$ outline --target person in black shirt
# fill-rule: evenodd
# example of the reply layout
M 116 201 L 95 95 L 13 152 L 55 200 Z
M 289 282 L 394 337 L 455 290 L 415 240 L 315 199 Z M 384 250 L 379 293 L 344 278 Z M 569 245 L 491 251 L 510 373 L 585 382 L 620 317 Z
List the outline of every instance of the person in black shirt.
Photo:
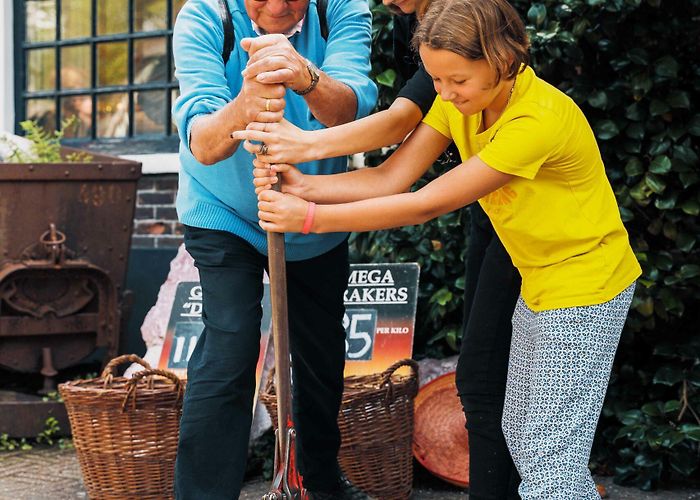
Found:
M 462 342 L 456 374 L 457 389 L 467 418 L 470 452 L 469 493 L 472 500 L 508 500 L 520 498 L 517 492 L 520 478 L 507 448 L 501 426 L 512 327 L 511 320 L 520 288 L 520 277 L 505 249 L 496 235 L 487 216 L 477 202 L 470 206 L 470 242 L 467 253 Z M 420 122 L 432 105 L 437 94 L 432 79 L 423 67 L 419 57 L 410 47 L 411 38 L 421 13 L 425 11 L 429 0 L 382 0 L 397 15 L 394 20 L 393 49 L 398 71 L 406 82 L 389 108 L 359 120 L 335 127 L 305 132 L 285 120 L 275 124 L 251 123 L 246 131 L 235 132 L 231 138 L 247 141 L 243 146 L 258 157 L 257 164 L 297 163 L 373 150 L 402 142 Z M 459 153 L 452 143 L 442 159 L 453 166 L 459 163 Z M 265 142 L 268 154 L 259 155 L 259 146 L 248 141 Z

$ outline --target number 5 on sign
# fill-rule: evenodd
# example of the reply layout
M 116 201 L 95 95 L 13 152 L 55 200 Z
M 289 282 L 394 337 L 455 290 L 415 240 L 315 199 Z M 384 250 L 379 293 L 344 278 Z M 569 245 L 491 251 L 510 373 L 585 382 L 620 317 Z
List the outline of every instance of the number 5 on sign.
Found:
M 372 359 L 377 319 L 377 311 L 373 309 L 348 309 L 345 314 L 342 322 L 346 332 L 346 360 L 360 360 L 364 361 Z

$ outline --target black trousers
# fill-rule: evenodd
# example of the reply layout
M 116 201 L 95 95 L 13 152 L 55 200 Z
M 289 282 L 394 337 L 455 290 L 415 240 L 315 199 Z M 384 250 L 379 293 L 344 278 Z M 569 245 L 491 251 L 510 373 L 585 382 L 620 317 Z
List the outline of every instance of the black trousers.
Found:
M 467 419 L 470 453 L 470 500 L 518 499 L 517 487 L 521 481 L 506 444 L 501 426 L 512 329 L 512 316 L 520 290 L 520 276 L 496 234 L 487 216 L 477 202 L 470 207 L 471 223 L 470 241 L 467 254 L 462 342 L 456 373 L 457 388 Z
M 259 349 L 263 289 L 262 278 L 268 260 L 243 239 L 226 232 L 186 227 L 185 244 L 199 271 L 203 294 L 203 319 L 205 327 L 188 364 L 188 380 L 181 423 L 175 475 L 175 492 L 177 500 L 196 500 L 237 499 L 243 482 L 252 415 L 256 365 Z M 345 347 L 345 334 L 342 324 L 344 312 L 343 294 L 347 284 L 349 270 L 347 241 L 326 253 L 311 260 L 287 262 L 288 302 L 293 380 L 293 416 L 297 433 L 297 457 L 305 488 L 325 490 L 336 486 L 340 473 L 337 457 L 340 441 L 337 417 L 342 396 Z

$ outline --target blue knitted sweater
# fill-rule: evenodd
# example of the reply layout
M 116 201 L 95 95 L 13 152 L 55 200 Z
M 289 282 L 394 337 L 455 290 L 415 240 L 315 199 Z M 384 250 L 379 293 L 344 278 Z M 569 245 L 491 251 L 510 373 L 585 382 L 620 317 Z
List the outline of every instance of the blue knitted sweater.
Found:
M 263 254 L 267 254 L 266 233 L 258 226 L 257 201 L 252 181 L 252 156 L 241 145 L 232 156 L 213 165 L 206 166 L 197 161 L 191 153 L 188 145 L 190 126 L 197 116 L 215 112 L 239 94 L 242 84 L 241 72 L 246 66 L 248 55 L 239 45 L 242 38 L 256 36 L 242 0 L 228 0 L 236 36 L 235 46 L 225 67 L 221 56 L 224 37 L 216 0 L 189 0 L 178 15 L 174 30 L 173 42 L 176 71 L 181 93 L 173 107 L 173 114 L 181 139 L 179 154 L 181 164 L 177 208 L 180 220 L 190 226 L 227 231 L 242 237 Z M 328 40 L 322 38 L 315 0 L 311 0 L 301 31 L 291 36 L 290 41 L 300 54 L 313 62 L 329 76 L 348 85 L 357 97 L 357 118 L 367 115 L 375 105 L 378 90 L 368 76 L 370 69 L 371 17 L 366 0 L 329 0 L 326 14 L 329 31 Z M 308 259 L 326 252 L 346 238 L 346 233 L 332 233 L 323 235 L 292 233 L 285 235 L 287 260 Z M 302 129 L 311 130 L 324 127 L 312 115 L 303 98 L 288 90 L 286 94 L 285 118 Z M 345 156 L 296 165 L 302 172 L 312 174 L 330 174 L 345 171 L 347 163 Z

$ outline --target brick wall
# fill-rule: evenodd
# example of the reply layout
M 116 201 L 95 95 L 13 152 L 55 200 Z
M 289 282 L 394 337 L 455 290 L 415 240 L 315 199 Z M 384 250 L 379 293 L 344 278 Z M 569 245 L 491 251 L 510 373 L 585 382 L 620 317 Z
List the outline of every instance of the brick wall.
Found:
M 138 187 L 132 243 L 132 247 L 144 247 L 153 248 L 176 247 L 182 243 L 183 239 L 182 225 L 178 222 L 175 207 L 175 197 L 177 190 L 177 174 L 164 174 L 162 175 L 145 175 L 141 177 Z

